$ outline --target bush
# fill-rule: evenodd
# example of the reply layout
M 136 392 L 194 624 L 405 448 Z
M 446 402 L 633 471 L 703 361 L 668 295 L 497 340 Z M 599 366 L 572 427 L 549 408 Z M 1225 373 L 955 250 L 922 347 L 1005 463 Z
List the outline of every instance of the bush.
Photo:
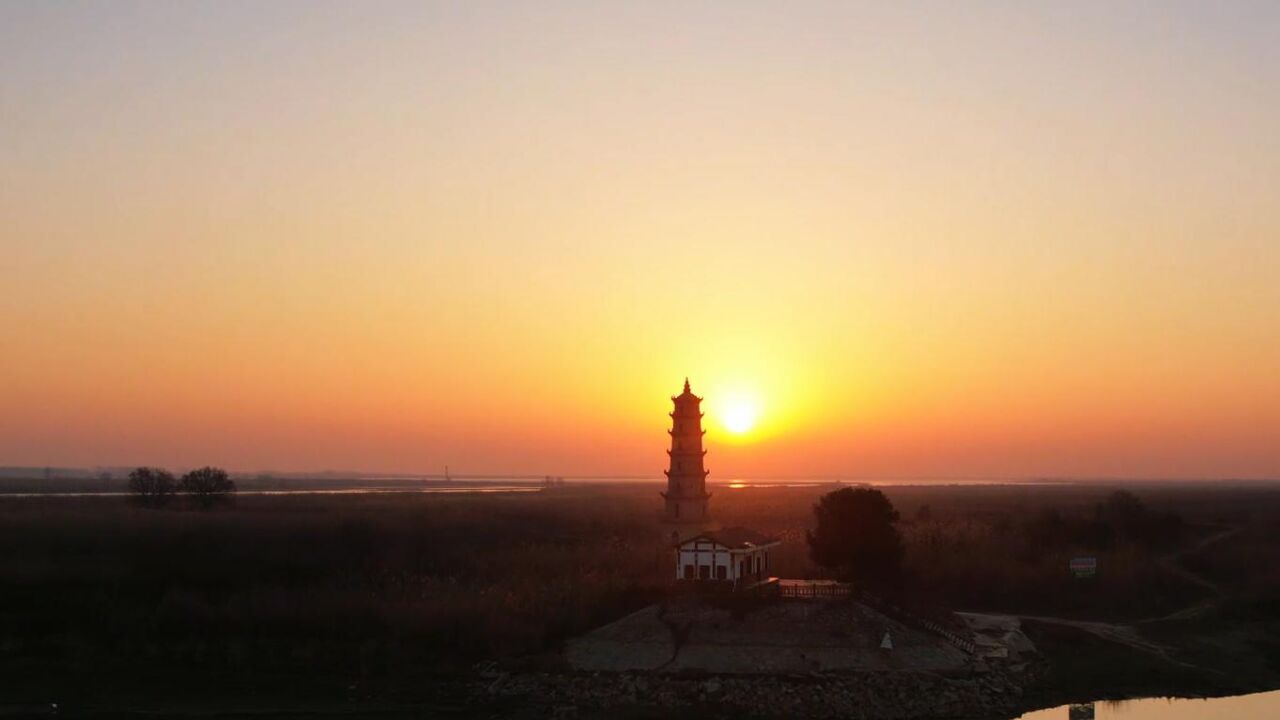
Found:
M 181 483 L 181 490 L 190 496 L 197 505 L 206 508 L 211 507 L 214 503 L 227 500 L 236 492 L 235 484 L 224 470 L 212 467 L 206 467 L 186 473 L 183 477 Z
M 176 483 L 173 475 L 162 469 L 143 467 L 138 467 L 129 474 L 128 486 L 134 502 L 145 507 L 160 507 L 168 503 L 176 492 Z

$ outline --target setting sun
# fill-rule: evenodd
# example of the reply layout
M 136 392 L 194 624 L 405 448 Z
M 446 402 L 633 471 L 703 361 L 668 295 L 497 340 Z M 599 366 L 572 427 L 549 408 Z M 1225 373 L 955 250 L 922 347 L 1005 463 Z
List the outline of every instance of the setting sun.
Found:
M 735 434 L 743 434 L 749 431 L 755 426 L 759 413 L 758 405 L 749 399 L 740 397 L 731 399 L 725 404 L 721 421 L 726 429 Z
M 6 279 L 0 326 L 0 555 L 0 715 L 408 715 L 466 717 L 726 717 L 999 718 L 1009 720 L 1280 720 L 1280 171 L 1280 0 L 637 2 L 586 0 L 61 0 L 0 0 L 0 266 Z
M 303 3 L 0 3 L 0 208 L 6 288 L 0 323 L 11 339 L 0 362 L 0 461 L 25 468 L 223 465 L 247 473 L 334 468 L 395 474 L 453 471 L 489 475 L 650 476 L 670 394 L 689 376 L 705 410 L 713 477 L 1280 477 L 1280 351 L 1279 214 L 1280 158 L 1273 129 L 1280 122 L 1279 3 L 990 3 L 782 3 L 587 3 L 349 3 L 315 0 Z

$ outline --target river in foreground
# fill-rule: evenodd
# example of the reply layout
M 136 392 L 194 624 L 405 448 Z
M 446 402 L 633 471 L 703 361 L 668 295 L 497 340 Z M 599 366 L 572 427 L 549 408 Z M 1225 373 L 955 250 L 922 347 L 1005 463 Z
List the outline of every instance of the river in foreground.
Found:
M 1208 720 L 1272 720 L 1280 717 L 1280 690 L 1229 697 L 1204 699 L 1158 698 L 1101 702 L 1061 706 L 1024 714 L 1017 720 Z

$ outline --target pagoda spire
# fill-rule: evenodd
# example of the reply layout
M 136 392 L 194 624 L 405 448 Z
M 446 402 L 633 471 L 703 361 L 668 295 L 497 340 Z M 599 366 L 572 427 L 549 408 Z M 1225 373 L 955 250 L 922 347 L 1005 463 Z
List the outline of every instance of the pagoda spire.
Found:
M 671 438 L 671 447 L 668 451 L 670 467 L 665 471 L 668 481 L 667 491 L 663 495 L 665 499 L 665 518 L 671 522 L 701 522 L 707 519 L 707 506 L 710 495 L 706 492 L 705 481 L 709 472 L 704 467 L 703 431 L 701 425 L 700 398 L 692 393 L 688 378 L 686 376 L 683 394 L 673 397 L 672 427 L 669 431 Z

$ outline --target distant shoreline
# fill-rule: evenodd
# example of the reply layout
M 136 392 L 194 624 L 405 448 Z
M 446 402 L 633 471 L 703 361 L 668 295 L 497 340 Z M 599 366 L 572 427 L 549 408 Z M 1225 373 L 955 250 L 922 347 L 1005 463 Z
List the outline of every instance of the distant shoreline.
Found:
M 424 494 L 531 492 L 546 488 L 548 479 L 555 481 L 557 488 L 568 487 L 660 485 L 661 478 L 594 476 L 441 476 L 233 475 L 241 495 L 283 496 L 292 495 L 348 495 L 405 493 Z M 844 485 L 905 488 L 1056 487 L 1213 487 L 1218 488 L 1279 486 L 1280 479 L 1229 479 L 1121 480 L 1054 478 L 979 478 L 847 479 L 810 478 L 761 478 L 708 479 L 708 486 L 723 491 L 778 488 L 820 488 Z M 0 498 L 63 497 L 123 497 L 129 494 L 123 474 L 109 477 L 48 477 L 28 476 L 0 476 Z

